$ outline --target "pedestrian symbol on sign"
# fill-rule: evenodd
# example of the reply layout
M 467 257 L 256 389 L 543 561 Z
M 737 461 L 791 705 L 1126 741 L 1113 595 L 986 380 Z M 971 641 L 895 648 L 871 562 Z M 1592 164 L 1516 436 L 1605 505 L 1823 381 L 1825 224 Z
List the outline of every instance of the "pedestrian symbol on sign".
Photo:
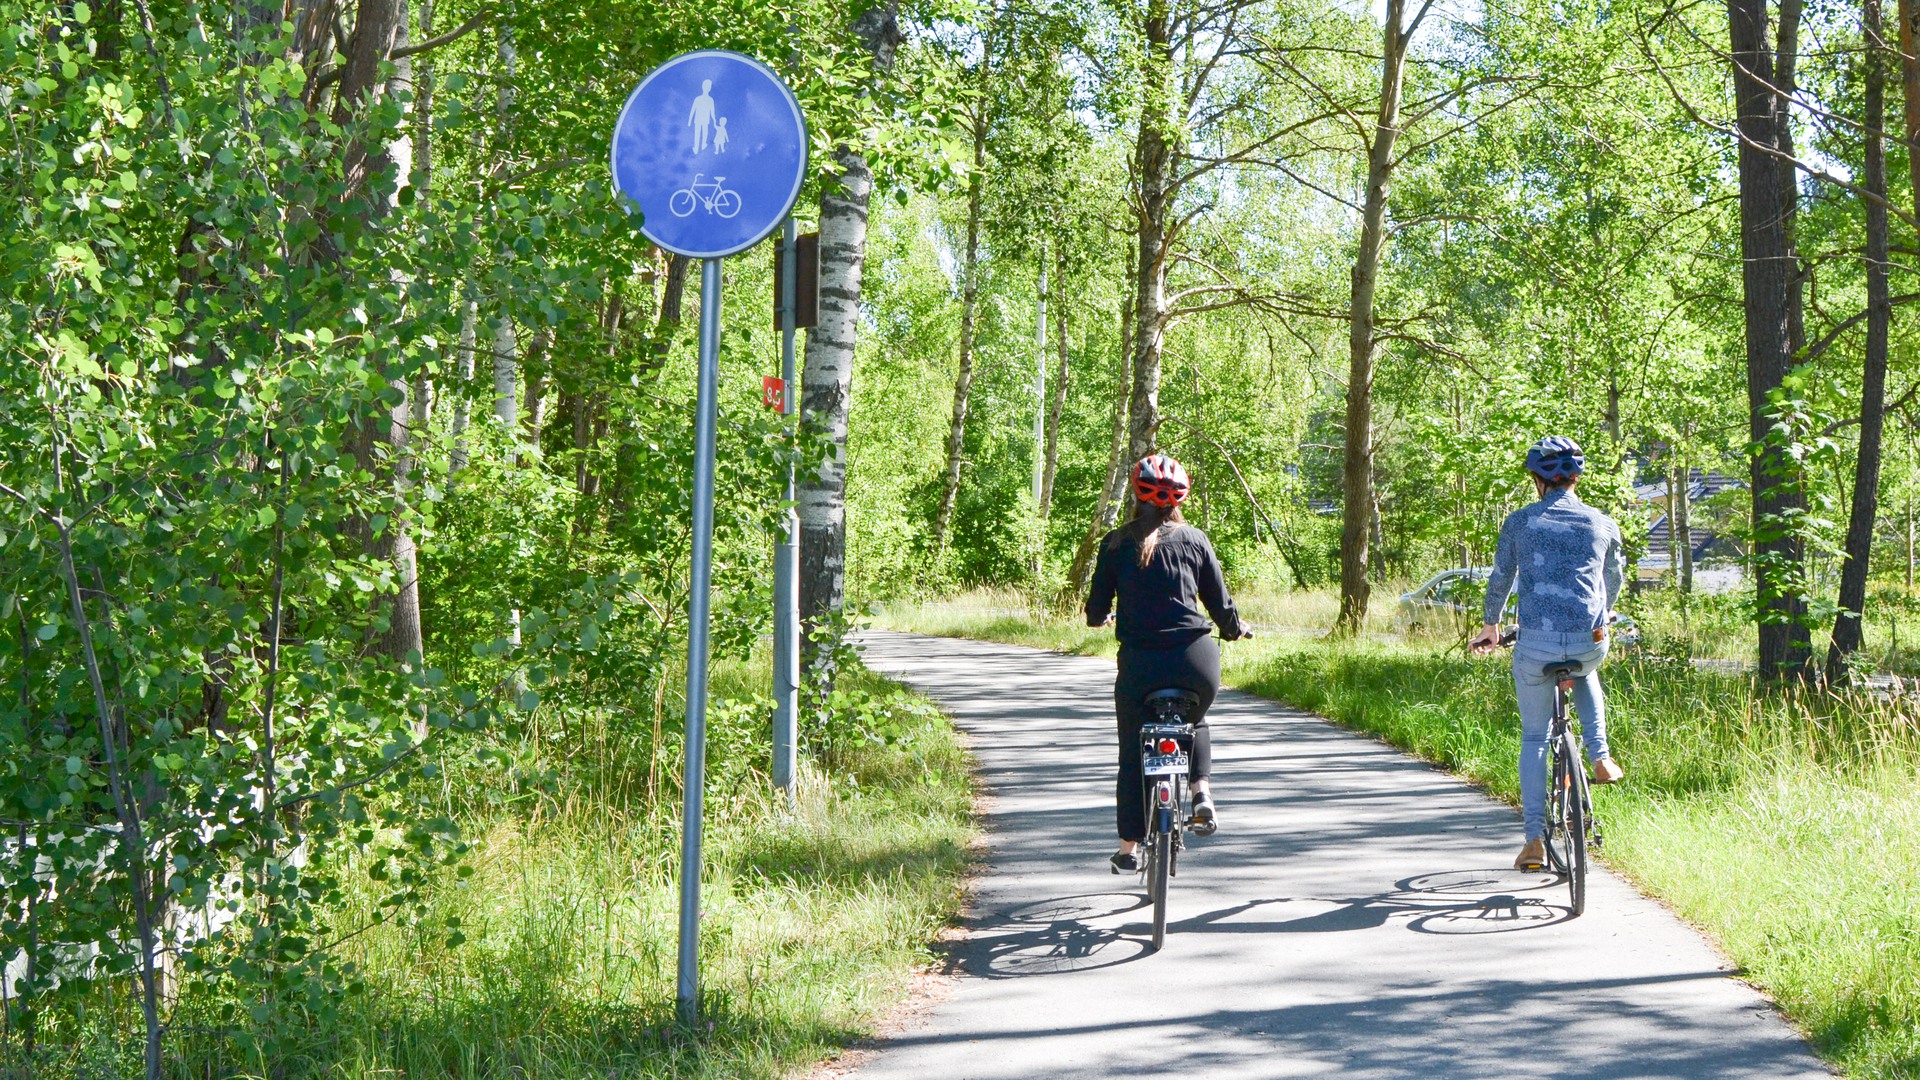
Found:
M 693 153 L 699 154 L 707 146 L 709 129 L 713 125 L 716 109 L 711 94 L 712 80 L 703 80 L 700 95 L 694 100 L 688 122 L 694 129 Z

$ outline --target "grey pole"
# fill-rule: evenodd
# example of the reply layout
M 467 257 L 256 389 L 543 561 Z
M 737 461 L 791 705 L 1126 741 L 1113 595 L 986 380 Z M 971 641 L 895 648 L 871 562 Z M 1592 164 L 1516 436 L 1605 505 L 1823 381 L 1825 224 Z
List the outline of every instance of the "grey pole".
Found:
M 1035 371 L 1036 409 L 1034 416 L 1033 433 L 1035 446 L 1032 475 L 1032 491 L 1037 509 L 1042 493 L 1047 405 L 1046 392 L 1047 379 L 1046 330 L 1047 276 L 1044 260 L 1039 273 L 1036 306 L 1036 367 Z
M 709 628 L 721 287 L 721 259 L 703 259 L 693 503 L 688 658 L 686 693 L 684 791 L 677 997 L 677 1013 L 681 1022 L 692 1026 L 698 1015 L 698 964 L 705 724 L 707 699 Z
M 795 498 L 794 468 L 788 466 L 782 497 L 788 508 L 783 512 L 782 537 L 775 550 L 774 710 L 772 764 L 774 784 L 791 798 L 795 790 L 795 760 L 797 744 L 797 701 L 799 652 L 797 584 L 798 576 L 797 514 L 793 506 Z M 798 291 L 797 228 L 791 216 L 785 222 L 781 252 L 783 284 L 780 299 L 782 343 L 783 414 L 790 417 L 796 413 L 798 388 L 796 380 L 795 346 Z

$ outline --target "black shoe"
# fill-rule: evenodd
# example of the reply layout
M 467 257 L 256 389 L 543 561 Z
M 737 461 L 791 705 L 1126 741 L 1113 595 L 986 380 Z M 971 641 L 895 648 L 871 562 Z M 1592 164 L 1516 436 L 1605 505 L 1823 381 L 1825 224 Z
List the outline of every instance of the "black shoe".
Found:
M 1140 870 L 1140 864 L 1136 854 L 1115 852 L 1109 859 L 1113 874 L 1136 873 Z
M 1195 800 L 1191 817 L 1192 830 L 1199 836 L 1212 836 L 1217 830 L 1216 808 L 1210 794 L 1198 796 Z

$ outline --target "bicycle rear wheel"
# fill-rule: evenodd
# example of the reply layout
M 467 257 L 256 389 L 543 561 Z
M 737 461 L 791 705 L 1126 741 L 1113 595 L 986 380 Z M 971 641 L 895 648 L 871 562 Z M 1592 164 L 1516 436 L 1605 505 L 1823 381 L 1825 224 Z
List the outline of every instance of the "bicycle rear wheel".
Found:
M 1566 829 L 1568 852 L 1568 872 L 1571 913 L 1576 917 L 1584 913 L 1588 864 L 1587 839 L 1589 803 L 1588 781 L 1584 770 L 1578 767 L 1581 760 L 1571 734 L 1565 736 L 1563 755 L 1568 765 L 1571 781 L 1566 794 Z
M 1569 821 L 1568 806 L 1571 786 L 1570 767 L 1564 752 L 1564 743 L 1556 741 L 1550 748 L 1548 785 L 1546 801 L 1544 842 L 1547 866 L 1556 874 L 1567 878 L 1571 875 L 1572 853 L 1569 838 Z
M 1165 936 L 1167 915 L 1167 886 L 1172 856 L 1172 838 L 1170 833 L 1161 830 L 1149 838 L 1152 848 L 1149 858 L 1149 890 L 1153 905 L 1152 948 L 1156 952 L 1162 948 Z

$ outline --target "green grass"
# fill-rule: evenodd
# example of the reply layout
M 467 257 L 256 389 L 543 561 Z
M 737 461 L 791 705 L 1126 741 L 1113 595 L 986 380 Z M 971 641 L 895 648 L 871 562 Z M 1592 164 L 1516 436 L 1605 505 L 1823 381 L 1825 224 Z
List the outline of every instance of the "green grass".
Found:
M 922 698 L 861 668 L 843 673 L 841 687 L 874 696 L 866 718 L 886 721 L 887 739 L 839 738 L 831 761 L 809 760 L 795 806 L 783 807 L 766 778 L 765 663 L 715 667 L 703 892 L 701 1025 L 691 1033 L 674 1024 L 679 850 L 678 738 L 643 715 L 571 715 L 544 706 L 524 729 L 496 736 L 517 755 L 510 768 L 469 763 L 448 776 L 448 809 L 478 846 L 468 877 L 447 873 L 426 890 L 426 907 L 408 921 L 371 925 L 336 950 L 364 978 L 366 990 L 317 1003 L 280 1002 L 270 1018 L 212 1020 L 220 992 L 187 985 L 168 1045 L 169 1075 L 183 1078 L 551 1080 L 661 1077 L 767 1078 L 797 1076 L 863 1035 L 902 997 L 959 909 L 975 835 L 970 764 L 951 724 Z M 67 1020 L 74 1037 L 42 1048 L 31 1063 L 0 1041 L 0 1078 L 116 1077 L 138 1073 L 137 1019 L 123 983 L 104 980 Z M 363 927 L 390 886 L 350 870 L 346 901 L 329 915 L 334 927 Z
M 554 815 L 508 815 L 490 821 L 475 874 L 461 887 L 437 890 L 428 927 L 457 918 L 468 941 L 449 950 L 440 932 L 371 934 L 356 959 L 381 988 L 338 1033 L 312 1075 L 492 1078 L 631 1077 L 775 1077 L 792 1075 L 872 1030 L 877 1018 L 902 996 L 939 932 L 956 915 L 973 832 L 968 764 L 951 726 L 931 710 L 918 710 L 896 742 L 866 744 L 843 754 L 830 773 L 811 772 L 793 809 L 779 809 L 757 792 L 715 792 L 703 884 L 703 1030 L 691 1040 L 671 1028 L 677 936 L 677 823 L 660 815 L 629 815 L 581 801 Z M 846 681 L 885 696 L 906 693 L 860 671 Z M 764 775 L 746 780 L 764 790 Z
M 1920 1078 L 1920 720 L 1911 704 L 1897 707 L 1857 698 L 1761 694 L 1744 678 L 1698 671 L 1683 663 L 1615 658 L 1606 669 L 1612 744 L 1629 771 L 1628 782 L 1599 794 L 1607 832 L 1606 861 L 1709 935 L 1808 1034 L 1817 1049 L 1855 1078 Z M 1455 770 L 1503 798 L 1517 802 L 1517 730 L 1508 665 L 1500 660 L 1471 660 L 1447 638 L 1391 639 L 1377 632 L 1358 641 L 1336 642 L 1285 631 L 1223 648 L 1227 683 L 1327 715 Z M 1004 614 L 983 617 L 974 600 L 948 607 L 934 604 L 889 613 L 888 624 L 1085 653 L 1111 653 L 1111 632 L 1087 630 L 1060 616 L 1034 622 Z M 1263 626 L 1302 626 L 1333 613 L 1325 595 L 1308 595 L 1290 612 L 1286 595 L 1252 597 L 1241 605 Z

